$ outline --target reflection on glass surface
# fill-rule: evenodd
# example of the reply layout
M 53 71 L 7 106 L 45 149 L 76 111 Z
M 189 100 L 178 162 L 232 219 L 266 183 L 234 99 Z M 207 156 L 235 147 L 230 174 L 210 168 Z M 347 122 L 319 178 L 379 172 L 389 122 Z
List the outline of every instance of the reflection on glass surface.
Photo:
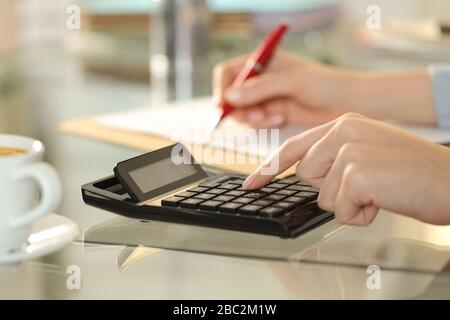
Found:
M 371 226 L 364 228 L 339 226 L 334 220 L 295 239 L 281 239 L 276 237 L 231 231 L 166 223 L 153 221 L 147 222 L 119 217 L 88 229 L 84 235 L 84 243 L 123 244 L 134 246 L 144 245 L 150 247 L 231 256 L 295 262 L 351 266 L 364 269 L 371 265 L 376 265 L 383 269 L 412 271 L 427 273 L 440 273 L 450 260 L 450 246 L 429 236 L 433 229 L 438 233 L 442 232 L 443 227 L 431 226 L 418 221 L 383 212 Z M 448 233 L 449 228 L 444 227 Z

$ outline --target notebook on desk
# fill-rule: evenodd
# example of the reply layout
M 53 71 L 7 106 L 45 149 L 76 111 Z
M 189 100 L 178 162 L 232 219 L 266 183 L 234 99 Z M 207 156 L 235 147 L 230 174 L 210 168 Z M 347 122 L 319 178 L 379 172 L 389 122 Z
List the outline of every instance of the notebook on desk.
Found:
M 166 138 L 174 142 L 180 142 L 186 145 L 201 145 L 206 143 L 215 148 L 247 154 L 255 157 L 264 159 L 277 149 L 281 143 L 290 137 L 305 130 L 307 128 L 299 127 L 284 128 L 276 132 L 271 130 L 259 130 L 255 140 L 255 132 L 248 127 L 230 118 L 226 119 L 221 127 L 212 133 L 209 128 L 211 120 L 217 117 L 221 110 L 213 104 L 211 97 L 205 97 L 190 101 L 174 103 L 153 107 L 145 107 L 130 111 L 101 116 L 96 119 L 98 124 L 111 128 L 135 132 Z
M 222 127 L 210 137 L 206 137 L 210 120 L 215 118 L 220 111 L 214 104 L 211 97 L 204 97 L 195 100 L 152 107 L 144 107 L 129 111 L 96 117 L 96 122 L 100 125 L 105 127 L 161 137 L 176 142 L 181 142 L 186 145 L 207 143 L 216 148 L 244 153 L 264 159 L 276 149 L 288 138 L 309 128 L 303 127 L 289 127 L 280 129 L 277 136 L 272 139 L 253 139 L 251 130 L 244 125 L 237 122 L 230 118 L 225 120 Z M 450 132 L 433 128 L 404 126 L 398 126 L 432 142 L 441 143 L 450 142 Z M 268 131 L 268 135 L 276 133 L 274 131 Z

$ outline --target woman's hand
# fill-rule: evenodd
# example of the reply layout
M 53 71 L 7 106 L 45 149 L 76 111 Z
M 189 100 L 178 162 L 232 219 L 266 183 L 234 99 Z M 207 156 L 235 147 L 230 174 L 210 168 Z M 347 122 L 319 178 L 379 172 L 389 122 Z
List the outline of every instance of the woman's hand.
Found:
M 241 88 L 231 88 L 230 86 L 246 62 L 248 57 L 246 56 L 236 58 L 216 66 L 214 73 L 214 96 L 218 103 L 226 100 L 238 109 L 232 114 L 237 120 L 246 122 L 255 127 L 267 128 L 278 127 L 287 124 L 316 124 L 328 121 L 343 113 L 349 106 L 347 102 L 349 93 L 348 91 L 358 79 L 352 73 L 334 69 L 284 53 L 278 53 L 263 74 L 247 80 Z
M 287 124 L 311 125 L 327 122 L 347 112 L 355 112 L 379 119 L 395 119 L 418 124 L 435 125 L 436 121 L 435 117 L 430 77 L 425 69 L 405 72 L 385 73 L 364 73 L 345 70 L 324 65 L 284 53 L 278 53 L 263 74 L 247 80 L 241 88 L 232 88 L 231 84 L 246 62 L 247 56 L 239 57 L 218 65 L 215 69 L 213 85 L 215 98 L 218 104 L 226 100 L 238 109 L 232 114 L 237 120 L 245 122 L 254 127 L 263 128 L 280 127 Z
M 450 224 L 450 149 L 427 141 L 389 125 L 354 114 L 345 114 L 337 119 L 288 139 L 275 154 L 256 170 L 244 183 L 245 188 L 258 188 L 266 184 L 275 176 L 299 161 L 296 170 L 297 177 L 319 189 L 318 205 L 325 210 L 334 211 L 338 222 L 357 225 L 367 225 L 372 222 L 380 208 L 389 210 L 427 222 L 435 224 Z M 263 174 L 265 170 L 278 162 L 278 170 L 271 175 Z

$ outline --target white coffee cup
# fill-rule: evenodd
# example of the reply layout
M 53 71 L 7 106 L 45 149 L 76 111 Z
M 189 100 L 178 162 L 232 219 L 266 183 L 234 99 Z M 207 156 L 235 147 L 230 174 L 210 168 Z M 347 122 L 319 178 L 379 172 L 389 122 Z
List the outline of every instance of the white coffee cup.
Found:
M 20 250 L 27 242 L 28 233 L 31 225 L 38 218 L 57 209 L 61 200 L 62 194 L 61 184 L 57 172 L 49 165 L 43 162 L 44 146 L 40 141 L 25 137 L 10 135 L 0 135 L 0 149 L 7 148 L 19 149 L 25 151 L 21 153 L 8 155 L 0 154 L 0 255 L 6 255 Z

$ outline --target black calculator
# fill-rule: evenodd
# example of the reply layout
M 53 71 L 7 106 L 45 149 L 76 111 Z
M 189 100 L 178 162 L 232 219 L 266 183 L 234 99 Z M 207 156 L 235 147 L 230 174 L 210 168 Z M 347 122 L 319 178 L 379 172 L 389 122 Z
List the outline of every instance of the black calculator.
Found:
M 85 203 L 129 217 L 144 221 L 153 220 L 195 225 L 278 236 L 284 238 L 296 237 L 332 219 L 334 215 L 317 207 L 318 190 L 294 178 L 286 179 L 274 179 L 264 187 L 256 190 L 246 190 L 242 188 L 245 176 L 205 168 L 197 163 L 184 146 L 176 144 L 116 164 L 113 175 L 82 186 L 82 195 Z M 174 151 L 183 150 L 183 156 L 174 162 Z

